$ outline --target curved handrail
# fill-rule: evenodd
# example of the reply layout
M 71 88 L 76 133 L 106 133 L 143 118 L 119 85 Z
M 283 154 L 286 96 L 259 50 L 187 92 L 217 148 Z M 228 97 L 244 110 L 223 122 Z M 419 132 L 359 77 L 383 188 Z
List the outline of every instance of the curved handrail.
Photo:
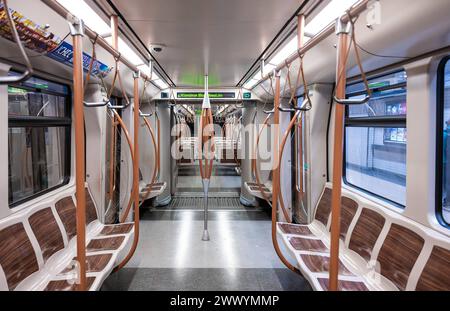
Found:
M 262 134 L 264 129 L 268 127 L 268 123 L 271 117 L 270 113 L 265 119 L 259 132 L 255 143 L 254 151 L 254 155 L 252 159 L 252 174 L 254 178 L 255 179 L 259 190 L 264 199 L 270 206 L 272 205 L 270 199 L 267 194 L 264 190 L 261 182 L 259 170 L 257 168 L 257 158 L 259 143 Z
M 355 24 L 357 19 L 353 19 L 349 11 L 346 11 L 347 15 L 349 19 L 351 26 L 351 38 L 347 53 L 345 57 L 344 64 L 348 63 L 348 60 L 352 46 L 354 47 L 355 56 L 358 67 L 361 74 L 362 80 L 365 86 L 367 93 L 364 98 L 360 99 L 341 99 L 336 96 L 336 94 L 333 95 L 333 98 L 336 103 L 343 105 L 361 105 L 365 104 L 369 102 L 372 96 L 372 90 L 371 90 L 368 82 L 367 77 L 362 64 L 359 48 L 357 43 L 355 29 Z M 345 69 L 345 65 L 339 73 L 337 81 L 339 81 L 341 76 L 343 75 L 346 68 Z
M 277 235 L 278 210 L 277 205 L 278 201 L 280 203 L 280 207 L 284 208 L 283 203 L 284 200 L 281 198 L 282 192 L 280 188 L 280 168 L 279 164 L 278 153 L 275 152 L 275 158 L 272 171 L 274 175 L 273 176 L 273 182 L 272 199 L 273 203 L 271 214 L 271 229 L 272 243 L 276 253 L 279 258 L 286 267 L 292 271 L 296 273 L 301 275 L 300 270 L 289 262 L 283 254 L 278 242 Z M 280 106 L 280 76 L 278 73 L 276 76 L 276 81 L 274 107 L 276 109 Z M 279 128 L 277 128 L 275 135 L 275 146 L 279 148 L 278 134 L 279 136 Z M 274 120 L 275 124 L 279 125 L 279 113 L 277 110 L 274 116 Z M 285 220 L 289 222 L 289 218 L 285 216 Z
M 23 57 L 25 62 L 26 68 L 25 72 L 18 76 L 8 76 L 0 77 L 0 85 L 14 83 L 19 83 L 23 82 L 32 76 L 33 72 L 33 69 L 29 58 L 22 43 L 19 35 L 14 21 L 8 6 L 7 0 L 2 0 L 2 1 L 8 22 L 10 25 L 11 33 Z
M 158 152 L 159 147 L 157 146 L 153 129 L 151 126 L 150 122 L 148 121 L 147 117 L 141 115 L 150 134 L 153 145 L 154 147 L 155 155 L 155 157 Z M 151 181 L 145 194 L 144 196 L 145 200 L 149 195 L 156 180 L 157 175 L 158 171 L 157 163 L 155 163 L 152 175 Z
M 278 110 L 281 112 L 295 112 L 294 117 L 290 121 L 288 127 L 284 133 L 278 156 L 278 167 L 280 167 L 286 143 L 289 136 L 295 124 L 298 117 L 312 109 L 312 102 L 309 94 L 309 90 L 305 75 L 304 68 L 304 55 L 299 54 L 299 68 L 295 85 L 292 87 L 291 79 L 290 74 L 290 65 L 286 64 L 288 69 L 287 78 L 287 82 L 285 86 L 289 84 L 291 96 L 289 100 L 290 104 L 293 100 L 297 105 L 298 99 L 294 100 L 300 82 L 303 83 L 304 99 L 302 105 L 299 107 L 295 106 L 292 108 L 284 108 L 278 105 Z M 284 199 L 282 191 L 280 191 L 279 196 L 279 202 L 281 207 L 285 206 L 284 205 Z M 295 187 L 297 192 L 303 194 L 303 189 L 300 189 L 296 179 L 296 183 Z M 279 179 L 278 181 L 281 185 L 281 171 L 278 177 Z M 303 172 L 303 163 L 301 160 L 301 169 Z M 302 146 L 300 149 L 300 153 L 302 153 Z M 299 164 L 295 163 L 296 167 Z M 300 132 L 300 137 L 302 134 Z
M 278 109 L 282 112 L 290 112 L 288 113 L 299 111 L 306 112 L 311 110 L 312 108 L 312 106 L 309 99 L 305 99 L 301 107 L 285 108 L 284 108 L 280 106 Z
M 156 120 L 157 141 L 158 151 L 156 156 L 157 162 L 157 170 L 158 172 L 157 177 L 158 181 L 160 177 L 160 170 L 161 166 L 160 159 L 160 155 L 161 147 L 160 149 L 161 143 L 161 139 L 160 130 L 161 128 L 160 123 L 160 119 L 157 111 L 155 106 L 155 110 L 154 112 Z
M 107 105 L 108 108 L 110 109 L 117 110 L 121 110 L 126 109 L 129 105 L 130 104 L 120 105 L 113 105 L 109 102 Z
M 256 180 L 257 186 L 265 201 L 272 207 L 272 203 L 270 199 L 262 186 L 259 170 L 257 168 L 257 157 L 260 139 L 265 128 L 269 125 L 268 123 L 272 115 L 273 114 L 269 114 L 264 121 L 259 133 L 258 134 L 257 139 L 255 143 L 254 154 L 252 161 L 252 172 L 253 176 Z M 289 219 L 289 217 L 286 209 L 284 204 L 284 200 L 282 196 L 282 194 L 280 194 L 281 201 L 280 202 L 280 206 L 282 210 L 284 216 L 287 222 Z
M 88 102 L 84 101 L 83 104 L 84 106 L 88 108 L 92 108 L 108 106 L 111 108 L 115 108 L 112 106 L 108 104 L 110 104 L 110 100 L 105 100 L 101 102 Z
M 344 105 L 360 105 L 365 104 L 370 101 L 371 97 L 370 95 L 366 95 L 363 99 L 339 99 L 335 96 L 333 96 L 334 101 L 339 104 Z
M 279 154 L 279 160 L 278 165 L 281 165 L 281 161 L 284 154 L 286 144 L 288 139 L 295 124 L 297 119 L 302 117 L 302 114 L 305 112 L 297 110 L 293 118 L 291 120 L 283 136 L 282 142 L 281 142 Z M 303 191 L 302 187 L 299 187 L 296 180 L 296 186 L 295 188 L 298 193 L 302 193 L 303 195 Z M 281 191 L 280 190 L 280 201 L 285 199 L 282 196 Z
M 115 71 L 111 87 L 107 95 L 107 97 L 109 100 L 112 96 L 113 91 L 117 81 L 119 82 L 120 91 L 121 91 L 123 99 L 124 99 L 126 104 L 124 105 L 112 105 L 110 101 L 107 104 L 108 108 L 112 109 L 116 109 L 120 110 L 125 109 L 131 105 L 131 102 L 126 93 L 122 82 L 119 66 L 119 64 L 120 54 L 119 57 L 115 58 Z M 103 84 L 105 83 L 104 82 L 101 76 L 100 77 L 101 79 Z
M 84 86 L 84 90 L 86 90 L 90 80 L 95 62 L 97 61 L 96 50 L 95 48 L 98 37 L 98 34 L 95 39 L 92 42 L 92 53 L 91 59 L 89 64 L 89 68 L 86 76 L 86 80 Z M 108 95 L 108 98 L 101 100 L 103 101 L 97 102 L 89 102 L 83 101 L 83 105 L 86 107 L 90 108 L 99 107 L 103 107 L 109 104 L 110 104 L 110 99 Z M 105 87 L 105 84 L 103 80 L 103 78 L 100 74 L 100 78 L 104 87 Z M 112 89 L 114 86 L 113 84 Z
M 141 115 L 139 116 L 145 119 L 152 116 L 154 114 L 152 113 L 142 113 L 141 110 L 139 115 Z
M 135 160 L 135 157 L 133 145 L 129 132 L 125 124 L 120 116 L 115 109 L 111 109 L 120 126 L 122 129 L 127 141 L 130 151 L 132 162 L 136 161 Z M 132 188 L 130 198 L 128 203 L 127 208 L 120 221 L 121 223 L 125 222 L 125 221 L 128 216 L 133 200 L 133 194 L 135 193 L 136 189 L 135 190 L 133 186 Z
M 133 186 L 134 190 L 131 197 L 134 198 L 134 232 L 133 241 L 130 249 L 128 253 L 125 258 L 121 261 L 113 271 L 116 272 L 123 268 L 129 261 L 135 253 L 139 242 L 140 232 L 140 216 L 139 193 L 139 127 L 139 106 L 140 102 L 139 97 L 139 85 L 138 80 L 140 76 L 140 72 L 134 72 L 134 96 L 136 107 L 133 112 L 134 128 L 134 152 L 135 160 L 133 163 Z

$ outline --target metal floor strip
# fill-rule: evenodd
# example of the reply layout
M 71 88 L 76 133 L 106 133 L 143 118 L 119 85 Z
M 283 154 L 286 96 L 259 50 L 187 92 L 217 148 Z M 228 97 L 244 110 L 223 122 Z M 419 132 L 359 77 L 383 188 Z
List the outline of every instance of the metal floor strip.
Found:
M 157 208 L 160 210 L 203 210 L 203 194 L 194 197 L 192 196 L 180 196 L 178 195 L 173 197 L 171 203 L 167 206 L 163 208 Z M 213 196 L 209 198 L 209 202 L 208 206 L 210 211 L 219 210 L 226 210 L 241 211 L 247 209 L 242 205 L 241 205 L 239 197 L 235 196 L 226 197 L 222 196 Z

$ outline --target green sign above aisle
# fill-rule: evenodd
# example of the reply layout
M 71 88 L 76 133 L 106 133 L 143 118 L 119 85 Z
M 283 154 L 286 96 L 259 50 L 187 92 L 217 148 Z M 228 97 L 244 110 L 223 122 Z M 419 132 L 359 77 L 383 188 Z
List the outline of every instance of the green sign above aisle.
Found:
M 203 99 L 204 95 L 204 92 L 178 92 L 177 94 L 177 98 L 182 99 Z M 235 97 L 235 93 L 233 92 L 209 92 L 209 95 L 210 99 L 234 99 Z

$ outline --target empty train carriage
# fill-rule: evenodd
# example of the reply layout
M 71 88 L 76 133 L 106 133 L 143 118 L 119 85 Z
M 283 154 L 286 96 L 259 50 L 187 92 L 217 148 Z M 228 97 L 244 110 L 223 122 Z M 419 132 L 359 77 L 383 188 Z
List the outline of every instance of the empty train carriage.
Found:
M 236 1 L 0 0 L 0 289 L 13 291 L 102 290 L 195 290 L 450 291 L 450 18 L 450 0 L 390 0 L 248 0 Z

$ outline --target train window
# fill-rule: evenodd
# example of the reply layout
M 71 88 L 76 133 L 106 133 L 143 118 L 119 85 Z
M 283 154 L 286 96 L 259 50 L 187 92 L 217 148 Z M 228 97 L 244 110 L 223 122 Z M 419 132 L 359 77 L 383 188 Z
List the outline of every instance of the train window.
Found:
M 437 134 L 438 138 L 437 167 L 437 192 L 438 196 L 436 201 L 437 203 L 437 214 L 438 218 L 443 225 L 448 226 L 450 225 L 450 166 L 448 162 L 450 157 L 450 56 L 443 60 L 439 69 L 438 86 L 438 129 Z
M 406 95 L 406 71 L 401 71 L 374 78 L 369 80 L 369 86 L 373 92 L 372 97 L 367 105 L 347 106 L 345 126 L 345 145 L 344 182 L 363 191 L 392 203 L 403 208 L 406 202 L 406 148 L 407 140 L 406 117 L 407 110 Z M 363 83 L 356 83 L 347 86 L 347 98 L 353 98 L 363 97 L 366 93 Z
M 65 184 L 69 181 L 70 169 L 70 141 L 71 125 L 68 87 L 36 78 L 32 78 L 22 84 L 8 86 L 8 119 L 9 205 L 12 208 L 28 200 Z

